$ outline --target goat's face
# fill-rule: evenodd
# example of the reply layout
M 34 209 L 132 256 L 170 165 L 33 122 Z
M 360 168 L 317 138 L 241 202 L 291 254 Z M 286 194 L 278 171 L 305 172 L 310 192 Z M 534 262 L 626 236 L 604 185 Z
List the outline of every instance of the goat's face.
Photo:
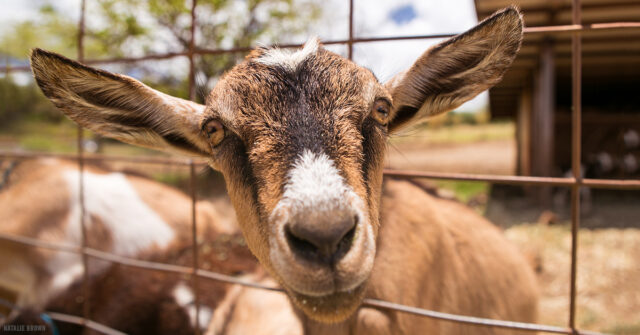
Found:
M 352 314 L 363 298 L 375 258 L 383 159 L 387 134 L 405 126 L 452 109 L 498 82 L 514 58 L 521 42 L 522 24 L 519 12 L 512 7 L 494 15 L 469 31 L 427 50 L 412 67 L 383 85 L 367 70 L 322 48 L 316 41 L 308 42 L 303 49 L 293 52 L 276 49 L 257 49 L 221 79 L 209 96 L 205 106 L 164 95 L 130 78 L 87 67 L 51 53 L 36 49 L 32 55 L 32 67 L 37 81 L 45 94 L 72 119 L 97 132 L 126 142 L 149 147 L 190 152 L 208 157 L 212 167 L 223 173 L 248 245 L 261 262 L 282 284 L 296 305 L 313 319 L 330 322 L 340 321 Z
M 315 41 L 309 41 L 302 50 L 290 53 L 276 49 L 258 49 L 222 78 L 210 95 L 203 119 L 203 129 L 211 138 L 214 167 L 223 172 L 249 245 L 260 260 L 280 281 L 300 307 L 312 314 L 330 318 L 340 317 L 357 306 L 363 294 L 374 260 L 382 173 L 381 169 L 391 108 L 391 95 L 376 79 L 371 72 L 318 46 Z

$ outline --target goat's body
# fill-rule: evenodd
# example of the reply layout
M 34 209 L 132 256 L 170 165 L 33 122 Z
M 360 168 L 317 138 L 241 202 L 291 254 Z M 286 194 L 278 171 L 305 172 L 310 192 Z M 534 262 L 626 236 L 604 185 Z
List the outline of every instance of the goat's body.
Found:
M 148 179 L 128 174 L 122 174 L 89 165 L 85 167 L 85 204 L 88 220 L 87 240 L 90 247 L 127 257 L 184 266 L 192 266 L 191 199 L 179 191 Z M 89 258 L 89 319 L 131 334 L 192 334 L 195 329 L 195 295 L 189 279 L 178 273 L 160 272 L 114 264 Z M 0 194 L 1 232 L 48 241 L 76 245 L 80 244 L 77 201 L 77 165 L 68 161 L 39 159 L 24 161 L 11 173 L 9 183 Z M 79 316 L 83 314 L 84 286 L 82 282 L 81 261 L 78 255 L 36 248 L 2 240 L 0 244 L 0 285 L 10 296 L 4 297 L 27 309 L 11 322 L 15 325 L 43 323 L 38 314 L 42 309 Z M 210 322 L 216 333 L 233 334 L 253 333 L 270 334 L 301 334 L 301 326 L 285 296 L 278 293 L 259 291 L 208 280 L 199 280 L 200 329 L 205 330 Z M 228 275 L 246 275 L 271 285 L 275 284 L 263 274 L 231 220 L 220 216 L 210 204 L 200 202 L 197 207 L 197 213 L 200 268 Z M 64 334 L 86 334 L 82 327 L 58 322 L 58 331 Z M 114 183 L 98 193 L 95 186 L 106 181 Z M 166 225 L 170 231 L 162 233 Z
M 499 229 L 464 205 L 430 195 L 407 181 L 385 180 L 383 190 L 380 234 L 376 259 L 369 285 L 367 297 L 443 312 L 511 321 L 535 322 L 537 313 L 537 289 L 534 275 L 519 251 L 506 240 Z M 448 334 L 517 334 L 517 331 L 461 324 L 402 313 L 385 311 L 364 307 L 346 322 L 333 325 L 321 324 L 308 320 L 306 326 L 310 334 Z
M 186 266 L 191 266 L 191 199 L 178 190 L 139 176 L 119 173 L 89 165 L 85 169 L 85 206 L 88 247 L 127 257 Z M 81 245 L 78 191 L 79 175 L 77 165 L 71 162 L 53 159 L 40 159 L 21 162 L 10 175 L 9 182 L 0 193 L 0 232 L 74 246 Z M 92 319 L 132 333 L 145 334 L 154 320 L 180 324 L 183 333 L 189 334 L 194 320 L 188 314 L 194 308 L 193 301 L 179 303 L 172 292 L 180 285 L 185 285 L 183 277 L 177 274 L 159 273 L 116 265 L 89 257 L 89 281 Z M 38 248 L 7 241 L 0 241 L 0 297 L 20 306 L 36 310 L 46 309 L 82 316 L 81 297 L 83 293 L 81 284 L 83 269 L 81 255 L 65 252 Z M 209 203 L 200 202 L 197 207 L 198 240 L 203 241 L 200 250 L 201 267 L 232 275 L 253 272 L 258 265 L 230 220 L 224 220 Z M 230 286 L 217 282 L 202 283 L 201 299 L 203 314 L 201 328 L 205 328 L 216 305 L 222 301 Z M 160 315 L 169 310 L 183 311 L 172 318 Z M 64 332 L 72 333 L 73 326 Z
M 135 257 L 172 247 L 172 245 L 190 243 L 191 201 L 187 196 L 177 190 L 141 177 L 112 172 L 88 165 L 85 172 L 85 203 L 88 247 L 129 257 Z M 78 190 L 79 176 L 77 166 L 72 162 L 47 159 L 21 162 L 12 173 L 8 187 L 0 192 L 0 231 L 9 234 L 34 238 L 45 241 L 73 246 L 81 246 L 80 209 Z M 5 273 L 14 274 L 0 277 L 0 284 L 5 287 L 17 289 L 23 293 L 16 301 L 21 304 L 42 307 L 49 297 L 63 291 L 73 282 L 82 277 L 82 261 L 80 255 L 65 252 L 36 248 L 3 241 L 0 245 L 0 269 Z M 198 210 L 198 218 L 205 229 L 229 232 L 210 204 L 202 203 Z M 108 263 L 101 261 L 91 260 L 89 268 L 92 275 L 102 272 Z

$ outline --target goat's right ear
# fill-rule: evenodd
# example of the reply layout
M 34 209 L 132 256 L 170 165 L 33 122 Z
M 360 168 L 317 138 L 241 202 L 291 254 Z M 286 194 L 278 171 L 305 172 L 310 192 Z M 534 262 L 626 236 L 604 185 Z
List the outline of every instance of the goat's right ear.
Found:
M 404 127 L 454 109 L 499 82 L 513 61 L 522 41 L 523 22 L 519 10 L 515 7 L 509 7 L 496 13 L 468 31 L 443 42 L 429 49 L 405 72 L 398 75 L 385 84 L 392 94 L 394 107 L 393 118 L 389 125 L 389 130 L 393 132 Z
M 211 150 L 206 138 L 202 135 L 200 122 L 205 106 L 167 95 L 155 90 L 132 78 L 89 67 L 54 53 L 35 48 L 31 54 L 31 67 L 35 78 L 42 91 L 60 110 L 77 123 L 102 135 L 132 144 L 157 149 L 207 156 Z

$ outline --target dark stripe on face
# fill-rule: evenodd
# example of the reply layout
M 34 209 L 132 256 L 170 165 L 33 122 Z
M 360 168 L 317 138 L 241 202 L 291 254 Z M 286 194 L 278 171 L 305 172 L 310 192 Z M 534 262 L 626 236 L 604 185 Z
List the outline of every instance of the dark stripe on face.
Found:
M 304 104 L 292 111 L 291 116 L 287 118 L 286 130 L 287 142 L 297 157 L 307 150 L 317 154 L 325 153 L 329 154 L 328 139 L 323 128 L 322 123 L 317 116 L 309 112 L 309 108 Z
M 216 152 L 215 160 L 228 166 L 224 169 L 229 175 L 225 175 L 226 183 L 233 182 L 241 185 L 230 185 L 233 187 L 238 187 L 250 190 L 251 198 L 246 200 L 252 201 L 257 209 L 257 213 L 262 223 L 266 221 L 267 216 L 263 205 L 259 202 L 258 193 L 258 183 L 254 173 L 253 168 L 248 157 L 246 147 L 240 138 L 234 135 L 231 135 L 224 140 L 219 148 Z
M 362 139 L 363 156 L 362 173 L 362 179 L 365 185 L 367 192 L 367 197 L 370 197 L 369 178 L 370 166 L 373 153 L 371 140 L 372 130 L 371 126 L 372 126 L 370 119 L 366 119 L 363 124 L 362 131 L 363 138 Z
M 363 124 L 363 139 L 362 143 L 363 153 L 363 158 L 362 175 L 367 191 L 367 196 L 371 202 L 371 189 L 379 186 L 370 184 L 370 177 L 372 173 L 381 173 L 380 169 L 382 165 L 384 157 L 384 151 L 386 144 L 386 133 L 377 122 L 369 118 L 366 118 Z
M 337 109 L 346 107 L 335 105 L 336 87 L 331 86 L 331 78 L 327 77 L 326 71 L 318 71 L 314 60 L 316 56 L 312 55 L 299 64 L 295 73 L 289 72 L 280 73 L 281 76 L 286 76 L 289 84 L 285 93 L 285 104 L 290 107 L 285 125 L 289 144 L 291 149 L 298 156 L 307 150 L 317 154 L 325 154 L 336 163 L 340 158 L 337 148 L 339 141 L 338 127 L 340 122 L 335 115 Z M 342 92 L 349 95 L 349 92 Z
M 327 106 L 328 95 L 322 93 L 321 89 L 326 85 L 308 65 L 309 58 L 298 65 L 297 71 L 293 72 L 286 68 L 278 67 L 268 67 L 268 76 L 261 77 L 262 84 L 268 87 L 273 93 L 273 98 L 268 104 L 266 111 L 280 126 L 276 133 L 275 145 L 282 159 L 292 165 L 306 150 L 316 154 L 325 154 L 334 160 L 338 159 L 336 150 L 337 142 L 335 116 L 332 109 Z M 274 131 L 266 121 L 267 133 Z

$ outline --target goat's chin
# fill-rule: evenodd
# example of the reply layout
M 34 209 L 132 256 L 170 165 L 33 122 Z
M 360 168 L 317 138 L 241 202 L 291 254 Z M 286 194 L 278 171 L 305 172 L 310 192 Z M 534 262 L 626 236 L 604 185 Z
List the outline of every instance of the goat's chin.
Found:
M 357 309 L 360 305 L 366 292 L 367 282 L 365 281 L 358 286 L 350 290 L 342 292 L 336 292 L 322 296 L 309 296 L 295 291 L 289 288 L 285 287 L 295 306 L 304 312 L 306 316 L 316 321 L 326 323 L 335 323 L 343 321 L 350 317 Z

